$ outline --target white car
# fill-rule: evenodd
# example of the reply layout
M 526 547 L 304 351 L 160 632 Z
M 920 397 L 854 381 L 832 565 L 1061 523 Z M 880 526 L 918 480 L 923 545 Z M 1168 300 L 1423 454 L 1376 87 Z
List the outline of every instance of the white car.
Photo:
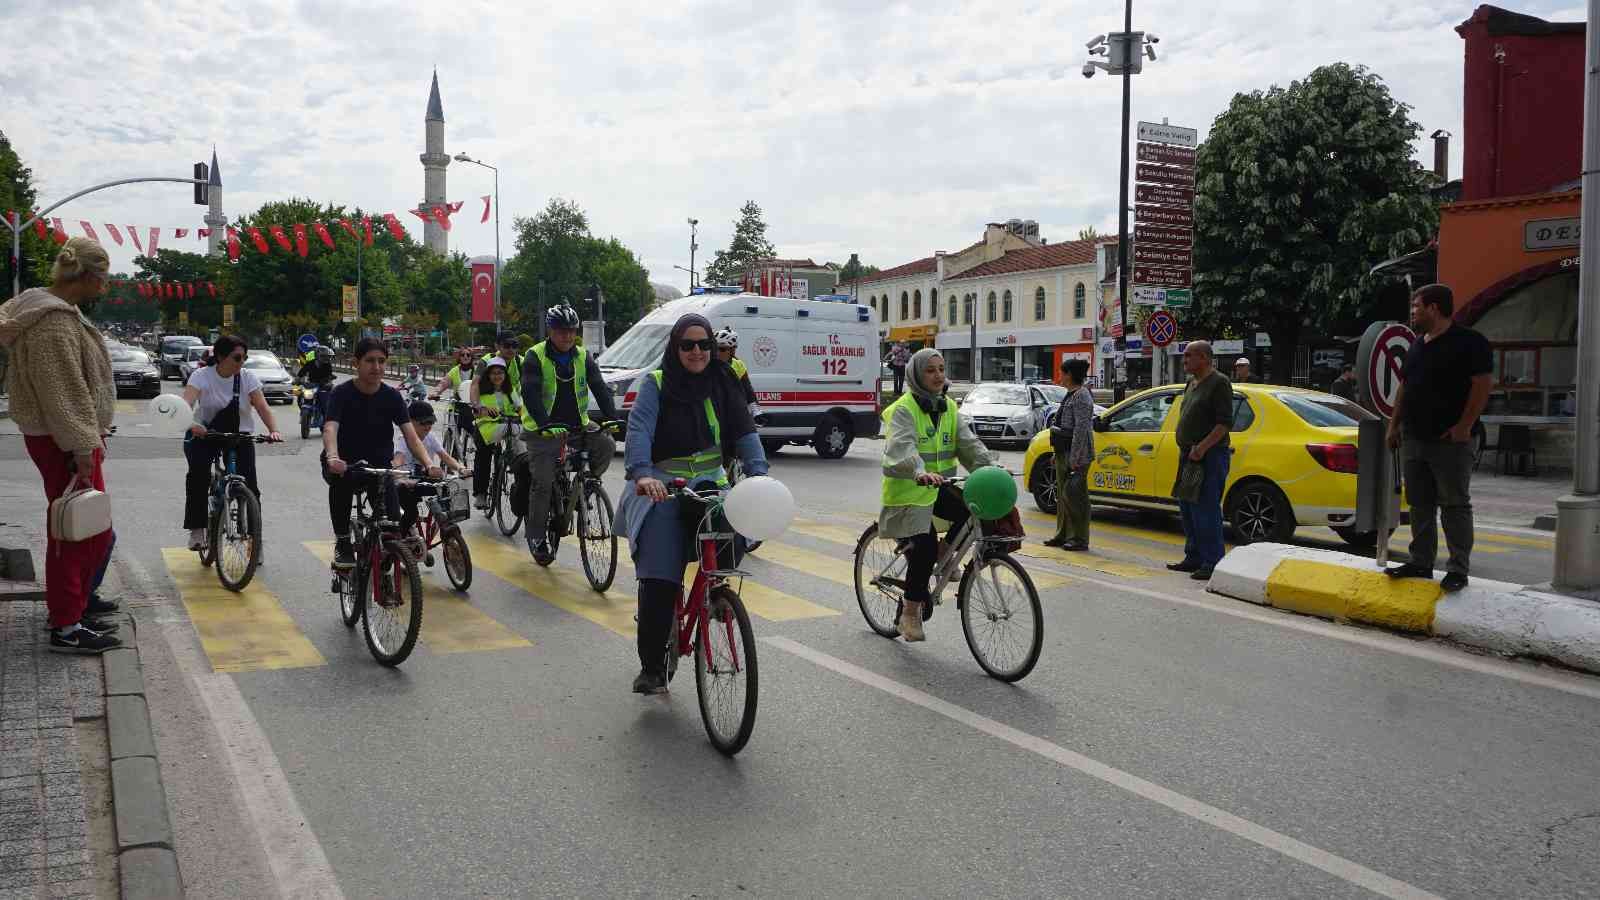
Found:
M 293 378 L 275 354 L 262 350 L 250 350 L 243 367 L 250 370 L 261 380 L 263 396 L 269 404 L 276 403 L 287 404 L 293 402 L 292 384 Z
M 1053 384 L 1031 384 L 986 382 L 974 386 L 962 400 L 961 411 L 967 416 L 979 438 L 988 443 L 1008 442 L 1026 445 L 1035 433 L 1046 427 L 1049 416 L 1066 394 L 1065 389 Z

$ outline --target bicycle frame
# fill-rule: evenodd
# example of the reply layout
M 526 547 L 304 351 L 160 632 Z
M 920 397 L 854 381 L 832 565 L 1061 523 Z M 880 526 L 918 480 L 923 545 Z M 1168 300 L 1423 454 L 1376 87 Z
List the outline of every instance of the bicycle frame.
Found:
M 708 607 L 708 600 L 712 589 L 725 583 L 727 577 L 718 574 L 717 543 L 714 539 L 704 539 L 699 542 L 700 552 L 697 571 L 689 591 L 681 595 L 676 611 L 679 625 L 676 638 L 678 644 L 674 649 L 680 657 L 692 654 L 695 640 L 708 641 L 712 622 Z M 742 671 L 743 665 L 739 657 L 739 646 L 734 633 L 735 623 L 731 617 L 727 621 L 719 623 L 726 631 L 734 672 Z M 680 498 L 686 494 L 695 499 L 704 499 L 686 489 L 680 489 Z

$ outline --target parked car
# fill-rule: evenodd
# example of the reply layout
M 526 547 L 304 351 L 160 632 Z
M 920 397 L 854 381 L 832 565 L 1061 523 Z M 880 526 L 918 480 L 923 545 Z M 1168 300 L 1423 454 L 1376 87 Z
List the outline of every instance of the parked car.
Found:
M 1346 543 L 1363 548 L 1375 546 L 1376 534 L 1355 530 L 1358 423 L 1374 415 L 1345 399 L 1317 391 L 1262 384 L 1234 385 L 1235 420 L 1230 439 L 1233 455 L 1223 499 L 1224 520 L 1232 527 L 1234 542 L 1287 541 L 1299 525 L 1331 527 Z M 1170 496 L 1179 461 L 1175 435 L 1183 385 L 1167 385 L 1140 392 L 1096 418 L 1095 457 L 1087 474 L 1092 504 L 1177 512 L 1177 501 Z M 1047 431 L 1035 436 L 1024 458 L 1026 483 L 1040 511 L 1055 513 L 1054 458 Z
M 197 344 L 186 348 L 184 357 L 179 366 L 179 380 L 186 384 L 195 370 L 201 367 L 201 361 L 211 349 L 209 345 Z
M 148 353 L 125 345 L 108 348 L 111 362 L 116 390 L 119 397 L 126 394 L 149 398 L 157 396 L 161 391 L 160 385 L 161 377 L 159 370 Z
M 287 404 L 293 402 L 292 377 L 277 356 L 269 351 L 250 350 L 243 367 L 252 371 L 261 381 L 263 394 L 268 403 L 280 403 Z
M 168 335 L 162 337 L 158 346 L 158 363 L 163 378 L 180 378 L 180 371 L 189 347 L 203 344 L 199 337 L 184 335 Z
M 984 382 L 973 387 L 961 401 L 961 410 L 969 419 L 977 436 L 987 443 L 1025 443 L 1046 426 L 1050 413 L 1065 395 L 1065 389 L 1051 384 L 1028 385 L 1005 382 Z

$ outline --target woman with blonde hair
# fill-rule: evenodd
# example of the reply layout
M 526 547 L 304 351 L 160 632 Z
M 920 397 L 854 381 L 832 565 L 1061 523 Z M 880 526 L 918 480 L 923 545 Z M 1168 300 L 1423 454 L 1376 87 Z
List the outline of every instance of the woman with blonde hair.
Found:
M 113 422 L 115 387 L 109 358 L 101 334 L 82 313 L 79 306 L 104 292 L 110 260 L 99 242 L 79 236 L 68 240 L 54 259 L 51 287 L 28 289 L 0 306 L 0 342 L 12 355 L 5 382 L 11 398 L 10 410 L 44 483 L 47 504 L 73 488 L 88 487 L 105 491 L 103 474 L 104 440 Z M 46 560 L 46 595 L 53 652 L 97 654 L 122 645 L 111 633 L 116 627 L 99 618 L 116 609 L 115 603 L 90 603 L 91 590 L 110 549 L 111 531 L 80 542 L 48 541 Z

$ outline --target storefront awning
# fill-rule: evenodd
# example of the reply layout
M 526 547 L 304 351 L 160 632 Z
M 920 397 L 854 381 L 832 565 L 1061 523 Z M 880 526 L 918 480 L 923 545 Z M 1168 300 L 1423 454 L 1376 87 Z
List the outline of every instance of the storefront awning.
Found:
M 900 326 L 890 329 L 887 340 L 892 342 L 903 341 L 920 341 L 933 340 L 938 332 L 938 324 L 924 324 L 912 326 Z

